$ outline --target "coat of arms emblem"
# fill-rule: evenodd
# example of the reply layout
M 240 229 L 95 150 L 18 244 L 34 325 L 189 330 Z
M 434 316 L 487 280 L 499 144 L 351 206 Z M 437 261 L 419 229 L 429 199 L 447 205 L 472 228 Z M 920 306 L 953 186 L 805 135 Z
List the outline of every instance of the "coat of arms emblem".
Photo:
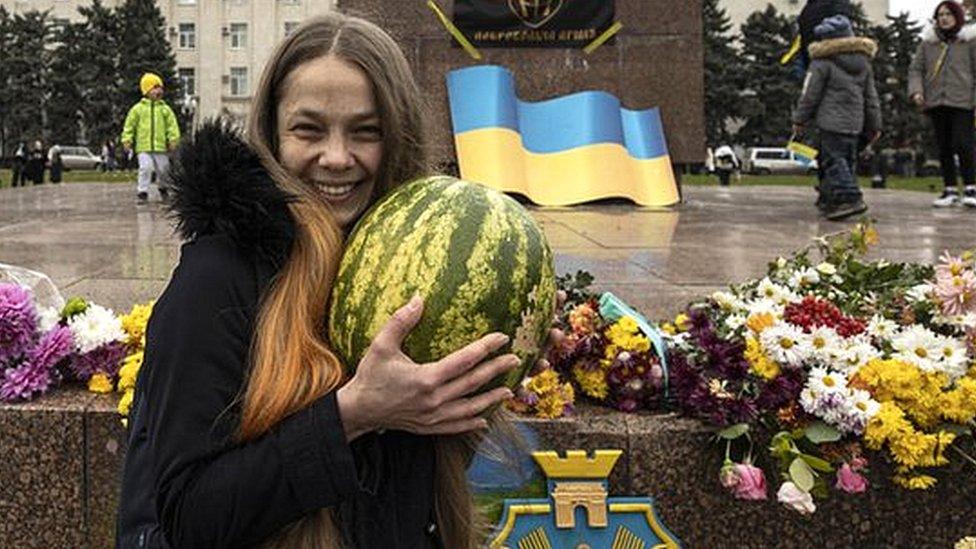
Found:
M 509 7 L 516 17 L 529 27 L 535 29 L 541 27 L 560 11 L 565 0 L 508 0 Z

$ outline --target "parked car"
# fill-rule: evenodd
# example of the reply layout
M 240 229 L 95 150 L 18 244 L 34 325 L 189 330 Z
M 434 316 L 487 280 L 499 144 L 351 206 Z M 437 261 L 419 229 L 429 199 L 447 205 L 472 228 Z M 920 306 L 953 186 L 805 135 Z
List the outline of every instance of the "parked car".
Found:
M 817 169 L 817 164 L 815 160 L 811 161 L 797 155 L 792 151 L 782 147 L 757 147 L 747 149 L 746 158 L 744 164 L 745 173 L 760 175 L 779 174 L 808 174 L 815 173 Z
M 101 157 L 90 151 L 87 147 L 81 146 L 60 146 L 63 165 L 65 170 L 78 169 L 98 169 L 102 163 Z

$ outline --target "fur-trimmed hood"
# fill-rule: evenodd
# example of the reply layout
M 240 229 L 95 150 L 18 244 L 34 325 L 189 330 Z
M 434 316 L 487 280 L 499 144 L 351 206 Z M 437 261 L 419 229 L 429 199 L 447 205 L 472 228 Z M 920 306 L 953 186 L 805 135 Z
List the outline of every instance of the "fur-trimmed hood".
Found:
M 814 42 L 810 45 L 808 49 L 811 59 L 833 57 L 842 54 L 863 54 L 872 59 L 876 54 L 878 49 L 877 43 L 873 40 L 865 37 L 844 37 L 840 38 L 827 39 Z
M 175 153 L 171 166 L 165 177 L 172 190 L 171 214 L 176 218 L 178 231 L 185 241 L 208 235 L 227 235 L 241 248 L 278 260 L 283 259 L 289 250 L 295 231 L 293 219 L 287 207 L 290 197 L 275 184 L 257 156 L 248 146 L 241 134 L 228 123 L 218 119 L 206 121 L 189 139 L 184 140 Z
M 961 29 L 957 35 L 957 41 L 966 42 L 976 40 L 976 25 L 972 24 L 967 24 Z M 922 34 L 922 41 L 930 43 L 937 43 L 941 41 L 937 33 L 934 25 L 929 25 Z

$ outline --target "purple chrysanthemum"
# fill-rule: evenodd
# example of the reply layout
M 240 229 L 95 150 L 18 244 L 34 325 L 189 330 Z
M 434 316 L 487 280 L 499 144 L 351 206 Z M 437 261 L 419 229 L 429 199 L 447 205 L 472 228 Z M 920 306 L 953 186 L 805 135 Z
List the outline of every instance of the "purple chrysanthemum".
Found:
M 59 326 L 43 335 L 35 347 L 28 352 L 27 361 L 38 368 L 49 369 L 55 366 L 72 352 L 74 344 L 71 330 L 67 327 Z
M 126 345 L 121 342 L 114 341 L 103 345 L 87 353 L 73 356 L 71 363 L 71 370 L 77 379 L 87 381 L 93 374 L 100 373 L 112 377 L 117 373 L 126 354 Z
M 16 357 L 24 353 L 33 341 L 37 328 L 37 313 L 29 290 L 16 284 L 2 283 L 0 287 L 0 362 Z
M 7 369 L 0 384 L 0 401 L 27 400 L 46 391 L 52 382 L 51 370 L 47 368 L 37 368 L 31 362 L 27 362 L 16 368 Z

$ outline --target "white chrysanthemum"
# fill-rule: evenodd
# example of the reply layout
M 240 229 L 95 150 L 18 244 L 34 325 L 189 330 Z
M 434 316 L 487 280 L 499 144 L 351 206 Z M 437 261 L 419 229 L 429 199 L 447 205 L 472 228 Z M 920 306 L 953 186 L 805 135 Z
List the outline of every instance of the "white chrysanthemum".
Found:
M 60 320 L 60 311 L 53 307 L 48 307 L 39 309 L 39 316 L 38 329 L 40 333 L 46 333 L 55 327 Z
M 831 263 L 827 262 L 823 262 L 816 266 L 816 270 L 820 273 L 826 275 L 833 275 L 837 273 L 836 267 Z
M 855 389 L 850 391 L 850 412 L 862 425 L 866 425 L 869 420 L 875 416 L 881 407 L 880 403 L 872 398 L 870 393 L 863 390 Z
M 817 416 L 821 411 L 819 405 L 819 394 L 808 387 L 805 387 L 800 394 L 800 403 L 802 407 L 806 412 Z
M 756 291 L 760 300 L 768 300 L 779 305 L 783 305 L 797 299 L 797 296 L 787 288 L 781 285 L 775 283 L 766 276 L 760 283 L 756 289 Z
M 865 365 L 872 359 L 881 357 L 881 352 L 862 336 L 852 337 L 853 338 L 842 339 L 843 344 L 832 353 L 832 358 L 831 365 L 834 369 L 844 373 L 848 377 Z
M 933 323 L 939 325 L 954 327 L 962 329 L 967 329 L 976 328 L 976 314 L 972 313 L 968 313 L 963 315 L 957 315 L 945 316 L 940 313 L 942 312 L 937 312 L 933 318 Z
M 834 353 L 842 346 L 843 341 L 833 328 L 825 326 L 814 327 L 807 339 L 812 350 L 813 356 L 818 359 L 824 361 L 828 361 L 832 358 Z
M 811 369 L 807 382 L 807 386 L 816 394 L 820 395 L 832 393 L 843 394 L 847 394 L 847 381 L 844 375 L 839 373 L 830 371 L 825 368 L 816 367 Z
M 937 361 L 941 353 L 939 337 L 924 326 L 916 324 L 903 329 L 899 335 L 891 339 L 891 344 L 895 351 L 893 357 L 914 364 L 924 371 L 931 372 L 937 370 Z
M 775 319 L 781 319 L 783 315 L 785 308 L 784 306 L 768 299 L 758 299 L 758 300 L 746 303 L 745 305 L 747 313 L 747 318 L 756 315 L 767 313 L 771 314 Z
M 725 318 L 724 323 L 727 328 L 734 331 L 738 329 L 745 324 L 746 320 L 747 320 L 745 316 L 741 314 L 732 314 Z
M 722 291 L 716 291 L 711 296 L 711 298 L 722 310 L 730 312 L 740 311 L 744 309 L 744 304 L 738 297 L 731 293 Z
M 811 286 L 820 282 L 820 275 L 814 268 L 806 268 L 806 269 L 794 271 L 789 278 L 789 287 L 802 289 Z
M 760 335 L 760 342 L 768 357 L 782 366 L 787 367 L 799 367 L 805 358 L 812 354 L 803 332 L 799 329 L 787 323 L 780 322 L 765 330 Z
M 867 332 L 872 336 L 881 339 L 887 340 L 897 335 L 898 331 L 898 326 L 895 322 L 876 314 L 872 318 L 867 327 Z
M 970 361 L 967 352 L 967 348 L 965 343 L 955 338 L 940 336 L 937 338 L 939 343 L 935 359 L 938 361 L 938 369 L 945 372 L 954 380 L 965 375 L 967 373 Z
M 933 289 L 933 285 L 925 283 L 927 284 L 921 284 L 911 287 L 906 293 L 906 298 L 912 302 L 919 302 L 929 300 Z
M 67 322 L 74 338 L 76 350 L 81 353 L 87 353 L 107 343 L 115 341 L 125 341 L 126 335 L 122 328 L 121 321 L 111 310 L 98 305 L 90 305 L 84 312 L 76 315 Z

